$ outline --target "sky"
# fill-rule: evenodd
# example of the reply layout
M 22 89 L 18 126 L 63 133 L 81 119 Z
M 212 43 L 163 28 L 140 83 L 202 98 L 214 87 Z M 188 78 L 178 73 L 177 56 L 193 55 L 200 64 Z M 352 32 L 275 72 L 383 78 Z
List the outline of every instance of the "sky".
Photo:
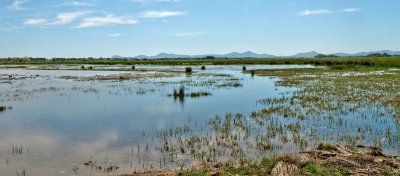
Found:
M 338 52 L 355 53 L 365 51 L 392 50 L 400 50 L 400 0 L 394 0 L 214 0 L 0 0 L 0 57 L 19 57 L 23 56 L 38 57 L 110 57 L 114 55 L 129 56 L 144 55 L 155 55 L 162 52 L 180 54 L 223 54 L 231 52 L 242 52 L 249 51 L 279 55 L 290 55 L 302 52 L 315 51 L 326 54 Z

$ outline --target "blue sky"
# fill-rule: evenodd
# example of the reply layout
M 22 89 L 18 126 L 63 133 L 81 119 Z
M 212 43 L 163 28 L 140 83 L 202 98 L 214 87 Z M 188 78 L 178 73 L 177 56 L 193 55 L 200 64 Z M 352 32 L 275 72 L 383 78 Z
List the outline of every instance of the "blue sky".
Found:
M 323 53 L 373 51 L 386 49 L 395 50 L 400 50 L 400 1 L 395 0 L 243 0 L 0 0 L 0 57 L 21 56 L 44 57 L 109 57 L 113 55 L 133 56 L 141 54 L 154 55 L 161 52 L 181 54 L 218 54 L 249 51 L 279 55 L 291 55 L 299 52 L 314 51 Z

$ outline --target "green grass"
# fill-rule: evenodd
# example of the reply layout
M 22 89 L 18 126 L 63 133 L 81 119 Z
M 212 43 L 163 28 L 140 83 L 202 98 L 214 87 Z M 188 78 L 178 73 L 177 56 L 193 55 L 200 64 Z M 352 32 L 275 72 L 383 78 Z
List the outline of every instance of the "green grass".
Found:
M 339 166 L 322 166 L 315 163 L 308 163 L 308 164 L 301 166 L 300 167 L 302 175 L 324 176 L 326 175 L 333 176 L 341 176 L 352 175 L 350 171 L 346 168 Z
M 272 170 L 275 165 L 281 159 L 275 158 L 265 158 L 259 164 L 255 165 L 242 165 L 238 167 L 230 166 L 225 166 L 221 167 L 219 171 L 220 171 L 217 175 L 270 175 Z M 297 164 L 300 170 L 300 174 L 302 175 L 325 176 L 325 175 L 334 176 L 343 176 L 352 175 L 352 172 L 347 168 L 340 166 L 324 166 L 314 163 L 308 163 L 303 165 Z M 184 176 L 207 176 L 212 175 L 207 172 L 203 170 L 199 171 L 189 171 L 178 174 Z M 389 170 L 383 172 L 385 175 L 392 176 L 395 174 Z
M 207 176 L 211 175 L 209 174 L 205 171 L 190 171 L 186 172 L 177 174 L 179 176 Z

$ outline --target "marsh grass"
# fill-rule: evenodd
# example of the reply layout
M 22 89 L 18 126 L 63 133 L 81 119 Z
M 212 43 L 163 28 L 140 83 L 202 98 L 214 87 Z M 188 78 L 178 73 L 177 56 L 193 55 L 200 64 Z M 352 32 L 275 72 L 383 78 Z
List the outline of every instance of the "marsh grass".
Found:
M 168 96 L 174 97 L 174 99 L 184 100 L 185 97 L 196 98 L 201 97 L 210 96 L 213 94 L 209 92 L 197 92 L 185 93 L 185 88 L 186 87 L 182 86 L 177 90 L 178 89 L 174 89 L 172 94 L 168 94 Z
M 265 157 L 275 159 L 269 160 L 272 166 L 278 161 L 295 165 L 299 167 L 301 173 L 307 175 L 316 175 L 349 174 L 350 169 L 339 166 L 329 166 L 318 163 L 299 164 L 298 159 L 292 155 L 317 146 L 322 141 L 329 141 L 322 144 L 318 148 L 325 151 L 336 152 L 334 142 L 341 142 L 349 146 L 347 150 L 356 153 L 360 152 L 356 146 L 360 144 L 369 144 L 374 140 L 377 146 L 384 146 L 389 149 L 398 145 L 399 139 L 393 132 L 398 131 L 395 126 L 391 126 L 399 112 L 397 108 L 399 84 L 398 71 L 379 67 L 358 67 L 356 72 L 354 68 L 344 67 L 337 68 L 321 67 L 323 68 L 293 69 L 254 70 L 254 74 L 260 76 L 271 76 L 278 77 L 277 86 L 293 87 L 295 91 L 283 92 L 280 96 L 258 100 L 257 105 L 266 107 L 253 112 L 248 116 L 241 114 L 227 114 L 208 120 L 206 124 L 200 126 L 192 124 L 188 121 L 184 126 L 163 130 L 156 132 L 158 142 L 154 148 L 165 156 L 170 163 L 179 163 L 185 158 L 206 163 L 221 163 L 227 166 L 228 173 L 243 175 L 271 174 L 271 167 L 261 167 Z M 371 127 L 377 123 L 381 126 L 388 126 L 383 130 Z M 353 119 L 361 119 L 367 123 L 352 123 Z M 173 93 L 178 97 L 186 94 L 177 90 Z M 160 158 L 160 169 L 162 163 Z

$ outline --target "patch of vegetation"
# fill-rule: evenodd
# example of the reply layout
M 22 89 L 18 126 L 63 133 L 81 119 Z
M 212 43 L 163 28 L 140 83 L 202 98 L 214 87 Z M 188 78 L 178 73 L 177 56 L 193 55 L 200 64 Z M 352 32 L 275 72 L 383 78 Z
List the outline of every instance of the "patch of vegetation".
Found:
M 329 175 L 336 176 L 340 176 L 353 175 L 348 168 L 347 168 L 340 166 L 322 166 L 316 163 L 308 163 L 304 165 L 301 165 L 300 167 L 302 175 L 324 176 Z
M 34 60 L 36 59 L 21 60 L 8 58 L 0 59 L 0 64 L 3 65 L 8 64 L 12 65 L 31 64 L 73 64 L 80 65 L 84 64 L 99 65 L 114 65 L 118 64 L 129 65 L 139 65 L 143 64 L 158 65 L 206 65 L 204 64 L 213 65 L 245 65 L 256 64 L 279 65 L 291 65 L 295 64 L 300 65 L 308 64 L 306 65 L 327 66 L 354 66 L 358 65 L 369 66 L 392 67 L 400 67 L 400 56 L 390 56 L 382 54 L 377 55 L 372 55 L 368 57 L 339 57 L 339 58 L 328 56 L 320 56 L 321 58 L 248 58 L 244 59 L 228 58 L 211 58 L 169 59 L 108 59 L 100 58 L 102 59 L 86 58 L 54 58 L 50 60 Z

